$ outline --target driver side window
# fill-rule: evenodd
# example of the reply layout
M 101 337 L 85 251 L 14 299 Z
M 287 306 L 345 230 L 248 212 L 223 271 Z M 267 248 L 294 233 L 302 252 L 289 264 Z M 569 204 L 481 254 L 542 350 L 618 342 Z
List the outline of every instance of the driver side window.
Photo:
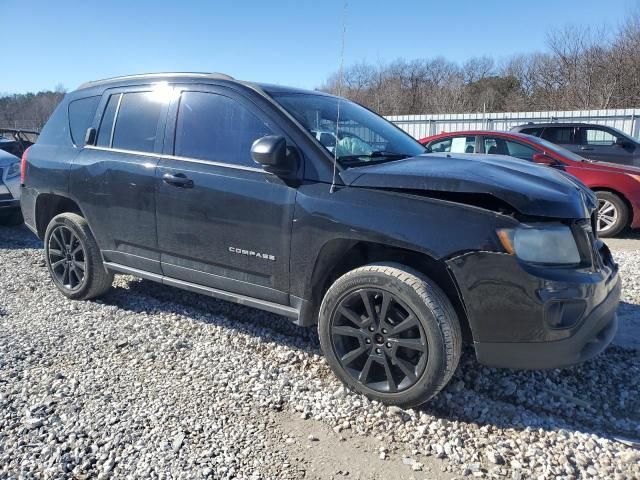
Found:
M 598 129 L 591 128 L 587 129 L 586 128 L 585 137 L 587 145 L 596 146 L 610 146 L 616 143 L 616 136 L 605 130 Z
M 533 161 L 533 155 L 538 152 L 533 148 L 518 142 L 503 139 L 495 137 L 485 137 L 484 142 L 484 146 L 486 154 L 495 154 L 506 155 L 529 161 Z

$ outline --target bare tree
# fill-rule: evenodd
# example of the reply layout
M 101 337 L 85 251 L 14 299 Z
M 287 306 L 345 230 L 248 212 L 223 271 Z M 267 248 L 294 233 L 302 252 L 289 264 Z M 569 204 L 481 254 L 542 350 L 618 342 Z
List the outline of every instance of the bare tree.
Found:
M 459 65 L 442 58 L 407 60 L 399 59 L 386 64 L 371 65 L 360 63 L 348 70 L 348 87 L 343 94 L 383 114 L 408 114 L 477 111 L 485 109 L 493 111 L 590 109 L 639 107 L 640 103 L 640 7 L 627 15 L 625 22 L 618 29 L 592 28 L 572 26 L 552 31 L 547 36 L 547 52 L 516 55 L 497 65 L 494 59 L 487 56 L 471 58 Z M 331 77 L 322 88 L 327 91 L 336 93 Z

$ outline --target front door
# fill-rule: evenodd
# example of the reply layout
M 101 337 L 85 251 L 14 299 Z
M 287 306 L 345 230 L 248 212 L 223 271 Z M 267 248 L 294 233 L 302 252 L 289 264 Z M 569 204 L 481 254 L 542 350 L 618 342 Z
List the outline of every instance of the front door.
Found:
M 592 127 L 581 128 L 581 136 L 583 144 L 583 156 L 594 160 L 603 161 L 620 164 L 633 165 L 637 147 L 630 142 L 620 145 L 616 144 L 617 136 L 615 132 L 606 128 Z
M 276 124 L 249 100 L 225 87 L 206 86 L 200 87 L 177 88 L 178 95 L 170 108 L 164 154 L 158 166 L 156 179 L 158 238 L 163 274 L 172 278 L 288 305 L 290 236 L 296 191 L 277 176 L 266 172 L 251 159 L 250 148 L 255 140 L 269 134 L 283 134 Z

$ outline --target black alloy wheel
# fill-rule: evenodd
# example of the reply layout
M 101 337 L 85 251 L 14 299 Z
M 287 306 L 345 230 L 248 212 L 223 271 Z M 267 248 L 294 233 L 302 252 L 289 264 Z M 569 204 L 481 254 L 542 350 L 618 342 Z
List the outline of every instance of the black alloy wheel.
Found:
M 428 360 L 429 349 L 425 332 L 416 315 L 405 303 L 387 290 L 363 288 L 345 295 L 339 302 L 331 320 L 330 330 L 332 347 L 344 370 L 348 372 L 355 381 L 372 390 L 384 393 L 394 393 L 401 392 L 413 386 L 422 375 Z
M 51 270 L 55 279 L 61 286 L 70 291 L 79 290 L 85 281 L 86 263 L 86 253 L 84 244 L 80 239 L 71 229 L 64 225 L 59 225 L 50 234 L 47 252 Z

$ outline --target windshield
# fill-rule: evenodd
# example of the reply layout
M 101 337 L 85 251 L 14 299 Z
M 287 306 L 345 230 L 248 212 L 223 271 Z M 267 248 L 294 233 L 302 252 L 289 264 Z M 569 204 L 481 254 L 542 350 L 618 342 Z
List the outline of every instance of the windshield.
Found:
M 370 111 L 348 100 L 324 95 L 286 93 L 282 94 L 274 94 L 273 98 L 312 134 L 331 154 L 336 156 L 339 163 L 345 168 L 389 161 L 416 156 L 426 151 L 424 146 L 386 120 Z M 338 101 L 340 104 L 338 121 Z
M 588 161 L 587 159 L 573 152 L 558 145 L 552 143 L 539 137 L 533 136 L 529 136 L 529 140 L 533 142 L 538 144 L 545 149 L 559 154 L 571 160 L 580 162 L 583 161 Z

